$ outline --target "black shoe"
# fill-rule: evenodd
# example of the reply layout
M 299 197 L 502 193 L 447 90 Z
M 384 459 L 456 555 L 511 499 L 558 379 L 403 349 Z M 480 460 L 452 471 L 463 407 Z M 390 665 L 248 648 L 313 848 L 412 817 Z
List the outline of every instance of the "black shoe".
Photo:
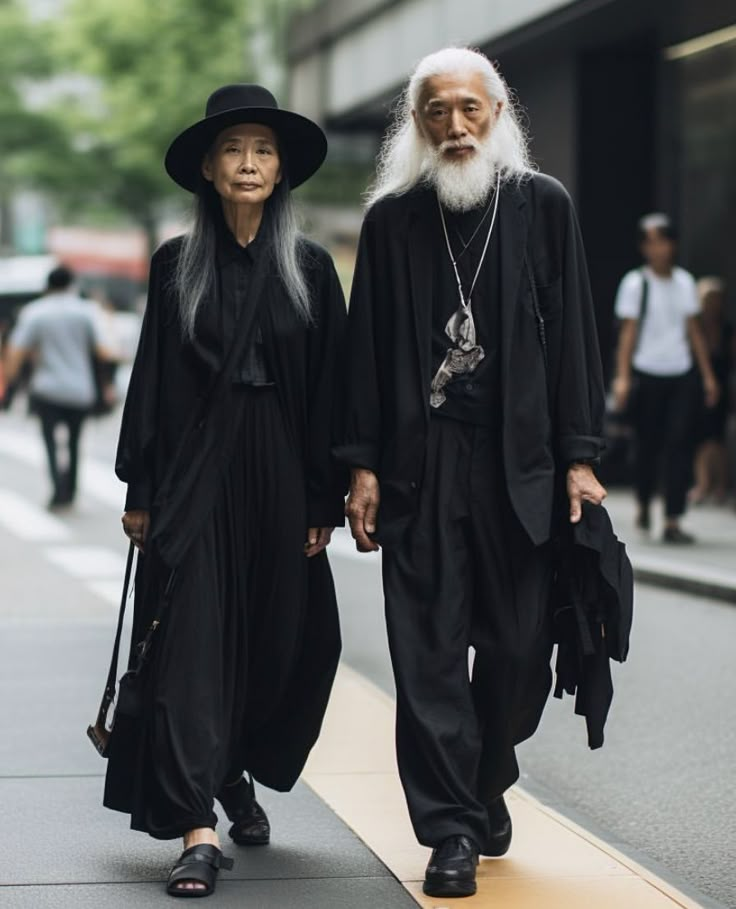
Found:
M 184 850 L 179 859 L 170 872 L 165 892 L 174 897 L 183 898 L 191 898 L 206 897 L 212 895 L 215 891 L 218 872 L 222 868 L 230 871 L 233 866 L 233 860 L 224 856 L 220 849 L 210 844 L 199 844 Z M 197 883 L 201 885 L 198 889 L 193 889 L 182 887 L 186 883 Z
M 478 850 L 473 840 L 463 835 L 456 835 L 446 839 L 433 851 L 426 870 L 423 890 L 426 895 L 437 897 L 462 897 L 471 896 L 476 893 L 476 870 L 478 863 Z
M 481 854 L 492 857 L 500 857 L 506 854 L 509 850 L 512 838 L 512 822 L 503 795 L 493 799 L 487 807 L 490 827 L 490 836 Z
M 687 545 L 695 543 L 695 538 L 690 534 L 683 531 L 678 527 L 666 527 L 663 533 L 662 541 L 665 543 L 674 544 L 682 544 Z
M 241 778 L 237 783 L 231 786 L 223 786 L 217 796 L 228 817 L 233 823 L 229 831 L 229 835 L 237 845 L 248 846 L 267 845 L 270 841 L 270 825 L 265 812 L 255 799 L 255 789 L 252 779 Z

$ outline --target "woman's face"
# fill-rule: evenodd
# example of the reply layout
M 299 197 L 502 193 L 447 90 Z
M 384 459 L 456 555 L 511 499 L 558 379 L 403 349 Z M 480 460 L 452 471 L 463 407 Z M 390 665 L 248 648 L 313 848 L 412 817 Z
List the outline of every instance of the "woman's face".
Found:
M 239 124 L 227 128 L 218 135 L 210 150 L 203 160 L 202 169 L 203 176 L 211 183 L 224 202 L 232 204 L 262 206 L 271 195 L 275 186 L 281 179 L 281 167 L 275 132 L 270 127 L 259 124 Z

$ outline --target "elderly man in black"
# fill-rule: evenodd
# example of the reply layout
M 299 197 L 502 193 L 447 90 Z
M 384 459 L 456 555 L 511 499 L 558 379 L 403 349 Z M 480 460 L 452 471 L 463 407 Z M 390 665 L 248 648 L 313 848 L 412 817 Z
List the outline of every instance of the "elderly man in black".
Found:
M 595 326 L 582 244 L 572 203 L 560 183 L 534 171 L 504 82 L 485 56 L 470 50 L 451 48 L 423 59 L 410 80 L 398 117 L 384 144 L 361 236 L 350 310 L 349 370 L 344 435 L 336 454 L 353 472 L 347 513 L 359 551 L 383 550 L 383 575 L 390 646 L 397 688 L 397 741 L 399 768 L 418 841 L 433 848 L 423 889 L 432 896 L 466 896 L 474 893 L 478 855 L 502 856 L 511 844 L 511 822 L 502 794 L 519 776 L 514 746 L 535 732 L 550 688 L 551 637 L 548 608 L 552 570 L 550 539 L 559 498 L 564 520 L 579 522 L 584 501 L 600 504 L 606 494 L 591 469 L 599 457 L 604 396 Z M 475 650 L 472 673 L 468 672 L 469 649 Z

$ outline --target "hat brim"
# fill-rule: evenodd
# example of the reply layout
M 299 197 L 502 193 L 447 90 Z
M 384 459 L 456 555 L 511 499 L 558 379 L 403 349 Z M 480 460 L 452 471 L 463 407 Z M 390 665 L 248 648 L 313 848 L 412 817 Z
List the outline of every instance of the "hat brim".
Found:
M 285 155 L 287 162 L 289 183 L 291 188 L 299 186 L 315 173 L 323 163 L 327 153 L 327 141 L 324 133 L 318 125 L 304 116 L 283 109 L 263 107 L 248 107 L 228 110 L 205 118 L 182 132 L 171 144 L 165 156 L 165 170 L 174 181 L 188 191 L 195 192 L 200 184 L 202 159 L 219 133 L 224 129 L 235 124 L 258 123 L 271 127 L 277 135 L 279 146 Z

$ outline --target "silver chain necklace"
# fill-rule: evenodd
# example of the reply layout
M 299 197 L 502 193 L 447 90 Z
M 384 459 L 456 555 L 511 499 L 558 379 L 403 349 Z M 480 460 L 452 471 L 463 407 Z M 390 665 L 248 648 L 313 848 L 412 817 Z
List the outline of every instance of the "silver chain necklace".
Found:
M 430 400 L 431 406 L 437 408 L 447 400 L 443 389 L 454 376 L 473 372 L 486 355 L 483 347 L 477 343 L 476 329 L 472 312 L 472 298 L 479 275 L 485 260 L 496 221 L 500 191 L 500 173 L 497 178 L 493 206 L 493 214 L 481 256 L 466 300 L 457 266 L 457 260 L 453 254 L 443 210 L 438 196 L 440 216 L 449 256 L 455 276 L 460 300 L 460 307 L 449 319 L 445 328 L 445 333 L 455 346 L 449 349 L 432 382 Z
M 486 207 L 481 219 L 472 233 L 467 243 L 456 225 L 455 232 L 459 238 L 463 247 L 456 257 L 456 262 L 460 260 L 470 247 L 487 218 L 493 204 L 493 199 L 491 199 Z

